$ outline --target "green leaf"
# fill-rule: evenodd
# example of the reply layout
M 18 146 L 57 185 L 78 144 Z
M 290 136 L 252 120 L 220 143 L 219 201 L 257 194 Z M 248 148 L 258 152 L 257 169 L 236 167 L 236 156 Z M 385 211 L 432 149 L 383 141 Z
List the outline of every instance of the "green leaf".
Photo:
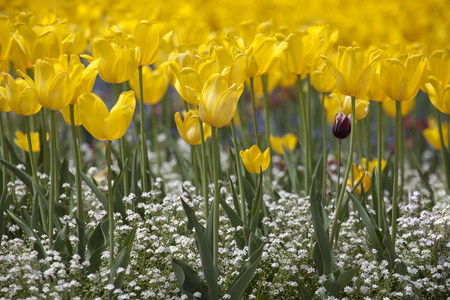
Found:
M 98 199 L 102 204 L 105 210 L 108 210 L 108 203 L 107 199 L 103 193 L 103 192 L 100 191 L 97 186 L 87 175 L 82 172 L 80 172 L 80 174 L 82 178 L 91 189 Z
M 251 255 L 249 259 L 242 269 L 240 273 L 230 286 L 228 292 L 233 300 L 237 300 L 241 299 L 244 293 L 251 281 L 254 276 L 254 273 L 257 267 L 259 266 L 263 250 L 264 244 L 260 244 L 262 245 L 255 251 Z
M 109 283 L 114 283 L 115 288 L 117 289 L 121 287 L 123 283 L 125 276 L 125 272 L 128 266 L 134 238 L 136 233 L 136 228 L 133 228 L 127 235 L 121 250 L 116 258 L 113 263 L 111 269 Z M 120 266 L 124 271 L 119 273 L 116 278 L 117 271 Z
M 236 227 L 244 225 L 243 224 L 243 222 L 239 216 L 237 212 L 235 212 L 220 196 L 219 198 L 219 202 L 225 211 L 227 215 L 230 220 L 232 226 L 236 228 Z
M 101 254 L 106 248 L 108 232 L 109 232 L 109 225 L 107 215 L 98 223 L 98 224 L 90 236 L 88 240 L 87 249 L 88 251 L 87 258 L 90 262 L 89 271 L 91 273 L 98 271 L 101 263 Z
M 296 160 L 291 159 L 291 157 L 290 153 L 285 150 L 284 145 L 283 147 L 283 155 L 286 165 L 286 166 L 291 184 L 295 193 L 299 195 L 300 190 L 299 181 L 296 167 L 297 165 L 295 161 Z
M 5 139 L 5 145 L 6 145 L 8 149 L 8 153 L 11 155 L 12 161 L 13 164 L 16 165 L 22 164 L 25 165 L 25 163 L 22 159 L 21 160 L 17 154 L 18 151 L 15 148 L 8 139 Z
M 299 285 L 301 292 L 302 300 L 311 300 L 312 298 L 309 293 L 303 286 L 304 285 Z
M 356 266 L 358 267 L 341 268 L 332 273 L 327 276 L 327 280 L 323 283 L 328 292 L 333 296 L 337 296 L 337 295 L 343 288 L 349 284 L 354 276 L 359 272 L 360 268 L 360 266 Z
M 240 205 L 236 191 L 233 183 L 229 174 L 228 175 L 228 180 L 233 200 L 233 204 L 236 210 L 237 215 L 240 215 Z
M 319 248 L 323 263 L 324 268 L 323 270 L 323 274 L 329 274 L 335 267 L 334 254 L 330 246 L 328 234 L 323 224 L 321 216 L 322 214 L 319 209 L 319 204 L 321 201 L 322 193 L 321 191 L 322 187 L 317 184 L 318 173 L 320 168 L 321 167 L 317 167 L 315 172 L 313 178 L 310 191 L 310 195 L 311 213 L 316 240 Z M 321 165 L 321 160 L 319 160 L 319 166 Z M 321 264 L 319 261 L 315 264 Z
M 52 251 L 53 250 L 57 251 L 61 253 L 64 252 L 65 245 L 69 235 L 69 228 L 68 224 L 65 224 L 65 225 L 61 231 L 60 230 L 53 245 Z
M 195 299 L 193 295 L 196 291 L 201 293 L 201 299 L 208 299 L 207 294 L 208 296 L 208 289 L 206 285 L 201 282 L 197 273 L 193 269 L 183 262 L 176 259 L 172 257 L 172 267 L 176 276 L 178 284 L 182 292 L 188 295 L 189 299 Z
M 67 159 L 65 158 L 64 158 L 59 170 L 60 178 L 59 185 L 61 191 L 62 189 L 62 185 L 65 183 L 69 183 L 71 187 L 72 186 L 75 184 L 75 178 L 73 174 L 69 172 L 69 163 Z
M 32 180 L 31 176 L 22 170 L 17 168 L 16 166 L 1 158 L 0 157 L 0 162 L 6 166 L 15 176 L 23 182 L 28 189 L 28 190 L 32 191 L 33 189 Z
M 7 210 L 8 213 L 11 217 L 21 228 L 24 232 L 27 237 L 30 238 L 34 238 L 34 248 L 38 253 L 38 257 L 39 259 L 44 258 L 46 258 L 46 254 L 43 246 L 38 235 L 34 232 L 24 220 L 17 216 L 13 213 L 11 211 Z
M 348 193 L 363 222 L 366 228 L 371 242 L 373 247 L 374 247 L 377 252 L 378 258 L 380 261 L 383 260 L 382 254 L 384 250 L 381 244 L 376 231 L 377 230 L 371 220 L 365 208 L 363 208 L 361 204 L 357 198 L 352 194 Z
M 84 261 L 86 249 L 87 240 L 85 230 L 85 222 L 82 220 L 78 218 L 76 218 L 77 226 L 77 231 L 76 231 L 78 239 L 77 249 L 77 253 L 80 255 L 81 259 L 81 261 Z
M 198 248 L 200 255 L 202 263 L 202 268 L 206 281 L 208 289 L 208 294 L 210 299 L 218 299 L 218 290 L 216 273 L 214 267 L 212 253 L 212 249 L 210 249 L 206 240 L 203 227 L 199 224 L 194 212 L 189 205 L 188 205 L 181 199 L 184 209 L 188 217 L 192 222 L 194 226 L 196 235 Z

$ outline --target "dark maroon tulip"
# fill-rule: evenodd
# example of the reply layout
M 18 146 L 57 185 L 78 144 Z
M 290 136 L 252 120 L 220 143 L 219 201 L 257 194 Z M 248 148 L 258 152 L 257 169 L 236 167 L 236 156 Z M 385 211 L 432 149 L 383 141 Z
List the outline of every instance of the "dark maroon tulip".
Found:
M 351 131 L 351 121 L 349 117 L 343 113 L 342 112 L 338 112 L 335 116 L 335 121 L 333 127 L 333 133 L 336 138 L 343 139 L 347 138 Z

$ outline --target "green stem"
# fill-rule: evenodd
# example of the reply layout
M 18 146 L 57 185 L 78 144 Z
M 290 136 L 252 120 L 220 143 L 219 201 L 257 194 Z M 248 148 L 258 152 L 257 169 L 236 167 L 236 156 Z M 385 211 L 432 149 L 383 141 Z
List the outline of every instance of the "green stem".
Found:
M 7 127 L 7 132 L 8 140 L 10 141 L 12 140 L 11 135 L 11 130 L 10 113 L 8 112 L 6 113 Z M 16 206 L 17 202 L 17 197 L 15 191 L 12 194 L 13 200 L 13 202 Z M 12 163 L 13 161 L 11 152 L 9 152 L 9 162 Z M 11 181 L 14 182 L 15 182 L 15 176 L 12 172 L 11 174 Z M 45 222 L 44 224 L 46 224 Z
M 396 221 L 398 212 L 397 213 L 398 195 L 398 170 L 400 149 L 399 148 L 400 129 L 401 115 L 401 102 L 396 100 L 395 130 L 394 145 L 394 169 L 393 188 L 392 211 L 392 241 L 395 246 L 396 237 L 397 223 Z
M 264 104 L 265 126 L 265 137 L 268 148 L 270 145 L 270 116 L 269 112 L 270 106 L 269 100 L 268 83 L 268 74 L 263 74 L 261 77 L 264 99 Z M 272 182 L 272 176 L 271 163 L 269 163 L 268 172 L 269 170 L 268 174 L 270 182 Z
M 219 220 L 219 198 L 218 173 L 219 163 L 217 160 L 217 137 L 216 128 L 212 127 L 212 136 L 213 158 L 213 167 L 214 189 L 214 195 L 213 226 L 213 258 L 214 268 L 217 276 L 218 272 L 218 242 Z
M 341 208 L 342 201 L 344 197 L 346 189 L 346 185 L 350 173 L 350 169 L 353 169 L 353 157 L 354 141 L 355 129 L 354 131 L 356 121 L 355 114 L 355 97 L 351 97 L 352 114 L 351 121 L 352 119 L 352 124 L 350 136 L 350 142 L 349 155 L 345 172 L 342 185 L 337 202 L 336 211 L 333 222 L 330 240 L 330 248 L 332 249 L 333 245 L 336 227 Z
M 48 133 L 47 126 L 48 118 L 47 114 L 47 110 L 43 109 L 41 109 L 39 114 L 41 118 L 41 122 L 40 123 L 42 127 L 42 133 L 44 136 L 40 138 L 41 140 L 46 141 L 47 139 L 47 131 Z M 44 173 L 48 174 L 50 170 L 48 168 L 49 164 L 51 169 L 51 164 L 48 163 L 49 156 L 48 153 L 48 148 L 44 145 L 41 146 L 42 150 L 43 158 L 44 162 L 43 163 L 43 167 Z M 33 131 L 33 121 L 31 124 L 31 131 Z M 37 115 L 33 115 L 36 121 L 37 119 Z
M 301 120 L 301 124 L 299 121 L 299 133 L 303 131 L 303 138 L 304 158 L 304 162 L 305 172 L 304 176 L 305 192 L 307 195 L 309 192 L 308 190 L 310 185 L 310 175 L 309 164 L 308 159 L 309 161 L 309 155 L 308 136 L 307 129 L 308 131 L 307 123 L 307 119 L 305 110 L 305 106 L 303 96 L 301 77 L 301 75 L 297 75 L 297 80 L 296 85 L 298 97 L 298 104 L 299 112 Z
M 257 122 L 256 109 L 255 103 L 254 84 L 254 78 L 252 77 L 250 77 L 250 84 L 251 102 L 252 108 L 253 122 L 255 135 L 256 141 L 257 146 L 260 148 L 260 144 L 258 128 Z
M 126 153 L 125 140 L 125 136 L 123 136 L 123 137 L 119 139 L 119 147 L 120 157 L 122 162 L 122 166 L 124 169 L 123 177 L 124 187 L 124 196 L 128 196 L 129 194 L 129 184 L 127 168 L 125 163 Z M 115 84 L 116 101 L 117 100 L 118 100 L 120 96 L 120 84 Z
M 378 119 L 377 117 L 378 125 L 378 159 L 377 164 L 378 164 L 377 168 L 378 190 L 378 226 L 381 228 L 384 223 L 382 218 L 383 214 L 381 212 L 383 208 L 382 204 L 384 200 L 383 193 L 382 181 L 383 173 L 382 169 L 383 149 L 383 137 L 382 118 L 383 110 L 382 106 L 382 102 L 378 102 Z
M 51 196 L 49 200 L 49 228 L 48 232 L 49 240 L 49 248 L 52 249 L 53 243 L 53 230 L 54 226 L 53 222 L 54 216 L 54 205 L 58 198 L 57 172 L 57 144 L 56 146 L 57 140 L 57 131 L 55 115 L 55 111 L 49 109 L 51 126 L 50 125 L 51 137 L 51 150 L 50 148 L 51 162 Z
M 140 136 L 141 144 L 140 142 L 141 150 L 141 160 L 142 166 L 141 164 L 142 175 L 141 173 L 142 179 L 142 192 L 148 192 L 148 184 L 147 177 L 146 173 L 148 169 L 148 161 L 146 145 L 146 139 L 144 121 L 145 121 L 144 114 L 144 106 L 143 83 L 143 77 L 142 66 L 138 66 L 139 79 L 140 101 L 139 100 L 140 112 Z
M 312 141 L 312 136 L 311 111 L 311 94 L 312 86 L 310 78 L 308 74 L 307 79 L 308 83 L 306 107 L 306 112 L 305 116 L 306 118 L 307 132 L 308 159 L 307 161 L 309 165 L 308 166 L 309 171 L 308 175 L 311 179 L 312 176 L 311 171 L 312 173 L 313 167 L 313 162 Z M 307 193 L 309 192 L 308 190 Z
M 108 188 L 108 210 L 109 232 L 109 245 L 110 251 L 109 264 L 111 269 L 113 263 L 114 257 L 114 219 L 113 196 L 112 186 L 111 182 L 112 178 L 111 159 L 111 152 L 112 144 L 110 140 L 107 143 L 106 155 L 107 161 L 107 166 Z
M 441 147 L 441 153 L 444 171 L 446 178 L 446 184 L 447 190 L 449 193 L 450 189 L 450 170 L 449 163 L 447 159 L 447 156 L 445 152 L 446 146 L 445 146 L 441 120 L 440 113 L 438 109 L 436 109 L 436 118 L 439 132 L 439 136 Z M 450 128 L 447 129 L 450 130 Z
M 403 194 L 404 180 L 404 163 L 405 157 L 404 153 L 405 145 L 404 128 L 403 123 L 403 119 L 401 118 L 399 122 L 399 127 L 400 139 L 399 137 L 400 145 L 400 154 L 399 152 L 400 158 L 399 157 L 400 165 L 400 186 L 399 191 L 400 197 L 400 199 Z
M 239 187 L 241 200 L 240 204 L 240 208 L 241 218 L 244 224 L 246 224 L 246 210 L 245 195 L 242 177 L 241 168 L 241 161 L 239 158 L 240 154 L 239 153 L 239 147 L 238 147 L 236 134 L 234 122 L 234 118 L 233 118 L 230 123 L 232 132 L 233 141 L 235 153 L 236 168 L 237 172 L 238 180 Z
M 33 191 L 34 195 L 36 195 L 38 191 L 37 192 L 38 186 L 38 180 L 37 176 L 36 167 L 35 156 L 32 150 L 32 146 L 30 126 L 30 119 L 29 115 L 24 117 L 25 121 L 25 126 L 27 137 L 28 149 L 29 149 L 28 153 L 30 161 L 31 166 L 32 180 Z M 37 207 L 39 204 L 40 213 L 41 211 L 41 216 L 42 224 L 47 224 L 46 219 L 47 218 L 44 204 L 41 198 L 39 197 L 34 197 L 34 201 L 38 200 L 38 203 L 33 203 L 33 209 Z
M 161 164 L 161 158 L 158 140 L 157 138 L 158 136 L 158 132 L 156 118 L 155 106 L 153 105 L 152 104 L 151 111 L 151 121 L 152 125 L 153 145 L 153 149 L 156 153 L 157 157 L 157 172 L 159 175 Z
M 198 167 L 197 160 L 196 145 L 192 145 L 191 147 L 192 151 L 192 162 L 194 169 L 194 176 L 196 192 L 197 196 L 199 193 L 199 182 Z
M 338 159 L 337 178 L 337 192 L 336 197 L 338 197 L 340 193 L 340 182 L 341 164 L 341 153 L 342 143 L 342 139 L 338 139 Z
M 6 160 L 7 151 L 5 138 L 4 129 L 3 119 L 0 113 L 0 126 L 2 145 L 2 158 Z M 3 163 L 2 172 L 2 185 L 6 190 L 7 184 L 7 174 L 6 167 Z
M 370 145 L 371 128 L 370 123 L 371 125 L 370 118 L 370 113 L 369 113 L 364 120 L 365 124 L 366 133 L 364 137 L 365 138 L 366 154 L 366 169 L 371 172 L 373 170 L 368 170 L 369 166 L 369 162 L 371 158 Z
M 326 137 L 326 118 L 325 99 L 325 93 L 321 93 L 322 103 L 322 133 L 323 153 L 323 192 L 325 196 L 326 194 L 326 189 L 327 169 L 327 158 Z
M 70 111 L 71 131 L 72 135 L 73 149 L 75 158 L 76 168 L 76 176 L 77 198 L 77 216 L 80 220 L 84 220 L 84 212 L 82 194 L 81 163 L 81 159 L 79 154 L 79 150 L 78 150 L 80 146 L 77 140 L 77 135 L 75 123 L 74 110 L 74 105 L 69 105 Z
M 208 220 L 209 214 L 209 209 L 208 188 L 207 176 L 206 167 L 206 146 L 204 137 L 203 122 L 198 117 L 199 123 L 201 142 L 201 159 L 202 185 L 203 195 L 205 203 L 205 212 L 206 220 Z

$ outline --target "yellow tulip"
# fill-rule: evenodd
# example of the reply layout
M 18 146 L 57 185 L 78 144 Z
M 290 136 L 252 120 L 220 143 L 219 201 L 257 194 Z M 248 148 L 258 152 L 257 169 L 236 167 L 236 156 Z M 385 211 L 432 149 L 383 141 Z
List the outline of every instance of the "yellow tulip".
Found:
M 3 112 L 10 112 L 11 110 L 11 108 L 8 101 L 6 97 L 6 88 L 2 86 L 0 86 L 0 111 Z
M 361 161 L 362 168 L 370 174 L 372 174 L 374 167 L 378 172 L 378 161 L 377 159 L 373 159 L 372 161 L 367 162 L 367 160 L 366 158 L 362 158 Z M 387 163 L 385 160 L 382 160 L 381 165 L 381 166 L 383 172 L 385 168 Z M 368 167 L 366 170 L 366 166 L 368 165 Z
M 426 84 L 430 82 L 429 77 L 434 76 L 438 80 L 440 84 L 444 87 L 450 84 L 450 47 L 445 50 L 438 50 L 432 53 L 432 54 L 429 58 L 427 66 L 427 70 L 423 80 L 422 89 L 428 94 L 428 89 Z
M 29 152 L 28 142 L 27 135 L 24 133 L 20 131 L 15 131 L 16 138 L 14 139 L 14 143 L 20 148 L 27 152 Z M 30 132 L 31 142 L 32 152 L 40 152 L 39 132 Z M 48 139 L 48 133 L 47 135 L 47 141 Z
M 38 101 L 35 93 L 26 81 L 22 78 L 18 78 L 15 80 L 8 74 L 4 74 L 4 78 L 6 81 L 6 88 L 0 91 L 3 97 L 7 100 L 10 107 L 13 112 L 19 115 L 24 116 L 28 116 L 33 115 L 39 112 L 41 108 L 41 106 Z
M 75 126 L 79 126 L 82 125 L 80 116 L 79 115 L 79 106 L 77 101 L 74 105 L 73 103 L 74 111 L 74 124 Z M 70 112 L 70 107 L 69 105 L 60 110 L 61 114 L 62 113 L 64 121 L 69 125 L 71 125 Z
M 287 44 L 281 56 L 281 60 L 283 61 L 284 65 L 288 71 L 297 75 L 301 75 L 308 74 L 311 67 L 314 67 L 317 60 L 322 50 L 324 42 L 324 38 L 314 38 L 309 32 L 305 31 L 306 32 L 296 32 L 289 35 L 285 40 Z
M 99 75 L 105 82 L 118 84 L 128 80 L 136 73 L 140 59 L 140 49 L 137 47 L 133 48 L 129 47 L 122 47 L 116 42 L 110 42 L 103 38 L 95 39 L 92 47 L 93 49 L 93 57 L 86 55 L 82 55 L 91 62 L 95 59 L 101 58 L 101 62 L 99 64 Z
M 401 106 L 401 116 L 403 117 L 407 115 L 411 112 L 414 107 L 415 103 L 415 99 L 413 97 L 412 99 L 404 101 L 402 101 Z M 384 110 L 390 117 L 395 118 L 395 116 L 396 104 L 394 100 L 389 99 L 383 102 L 383 108 Z
M 145 66 L 142 69 L 144 99 L 144 103 L 148 104 L 153 105 L 157 104 L 163 97 L 167 91 L 169 82 L 167 76 L 160 67 L 153 70 L 149 67 Z M 140 100 L 139 75 L 136 73 L 129 81 L 131 88 L 135 91 L 137 99 Z
M 431 122 L 429 119 L 428 123 L 429 127 L 425 129 L 422 133 L 424 137 L 428 144 L 432 146 L 435 150 L 441 150 L 441 146 L 439 134 L 439 129 L 437 124 L 433 118 Z M 449 141 L 448 138 L 448 128 L 445 124 L 441 124 L 442 131 L 443 135 L 444 145 L 447 146 Z
M 84 67 L 81 63 L 77 64 L 71 62 L 74 60 L 79 60 L 77 56 L 71 56 L 69 63 L 67 55 L 63 55 L 58 59 L 38 59 L 36 62 L 34 80 L 24 73 L 19 71 L 34 91 L 40 104 L 44 107 L 50 110 L 59 110 L 63 108 L 73 101 L 73 96 L 83 74 Z
M 0 18 L 0 62 L 5 61 L 8 56 L 13 38 L 11 32 L 10 23 L 9 19 L 5 18 Z
M 196 112 L 189 111 L 184 117 L 183 121 L 179 112 L 175 113 L 175 120 L 178 131 L 183 140 L 187 143 L 193 145 L 201 145 L 201 139 L 199 121 Z M 207 137 L 211 134 L 211 127 L 203 122 L 204 141 L 206 141 Z
M 371 87 L 366 95 L 370 98 L 368 99 L 378 102 L 383 102 L 389 99 L 389 98 L 383 90 L 382 86 L 381 85 L 380 76 L 379 63 L 376 71 L 373 77 L 373 81 Z
M 82 123 L 85 128 L 91 135 L 100 140 L 105 140 L 112 141 L 121 138 L 127 130 L 131 122 L 134 112 L 136 103 L 135 96 L 133 91 L 129 91 L 121 94 L 117 102 L 109 113 L 104 102 L 96 95 L 92 93 L 85 93 L 80 96 L 78 100 L 79 110 L 79 115 Z
M 443 113 L 450 115 L 450 83 L 446 85 L 443 85 L 441 80 L 440 82 L 435 76 L 430 76 L 429 79 L 430 82 L 426 84 L 430 101 L 437 109 Z M 448 72 L 450 75 L 450 70 Z
M 144 66 L 153 64 L 156 60 L 159 52 L 159 48 L 163 45 L 168 42 L 172 34 L 172 31 L 166 35 L 160 40 L 159 33 L 158 23 L 154 20 L 150 21 L 142 20 L 137 25 L 135 29 L 135 42 L 136 46 L 140 48 L 140 57 L 139 66 Z
M 248 77 L 254 77 L 262 75 L 267 73 L 269 68 L 275 59 L 281 56 L 283 50 L 287 47 L 287 42 L 278 43 L 277 39 L 273 37 L 268 37 L 261 34 L 256 34 L 251 44 L 244 52 L 248 57 L 248 67 L 246 72 Z
M 95 83 L 95 81 L 99 71 L 98 66 L 102 60 L 98 59 L 93 61 L 85 68 L 81 62 L 78 56 L 72 55 L 70 58 L 70 60 L 68 68 L 70 73 L 76 70 L 83 70 L 81 76 L 77 77 L 78 81 L 72 81 L 71 84 L 74 88 L 71 101 L 70 100 L 69 104 L 74 105 L 77 101 L 78 97 L 82 94 L 87 92 L 91 92 Z
M 338 92 L 333 92 L 326 101 L 330 101 L 330 99 L 334 99 L 335 102 L 339 104 L 338 106 L 334 105 L 326 104 L 325 105 L 326 110 L 334 109 L 338 108 L 340 110 L 333 111 L 329 111 L 329 115 L 333 114 L 333 123 L 335 114 L 340 111 L 344 113 L 345 115 L 349 116 L 352 114 L 351 105 L 351 97 L 343 95 Z M 366 97 L 356 98 L 355 105 L 355 114 L 356 120 L 360 120 L 366 117 L 369 111 L 369 107 L 370 103 Z
M 363 51 L 363 50 L 357 47 L 346 47 L 340 46 L 338 50 L 338 55 L 336 65 L 326 56 L 321 56 L 327 64 L 331 73 L 336 78 L 336 86 L 340 93 L 349 96 L 360 97 L 364 96 L 370 88 L 376 68 L 376 62 L 379 60 L 380 56 L 375 53 L 366 56 Z
M 396 59 L 389 59 L 381 61 L 380 72 L 380 81 L 382 89 L 389 98 L 396 101 L 402 101 L 409 100 L 415 97 L 419 89 L 419 86 L 425 73 L 427 61 L 422 55 L 403 55 Z
M 283 155 L 283 147 L 287 152 L 291 152 L 296 148 L 298 140 L 297 136 L 291 133 L 288 133 L 283 136 L 284 137 L 271 135 L 269 139 L 271 148 L 276 152 L 281 155 Z
M 192 90 L 197 95 L 199 107 L 199 118 L 205 123 L 216 128 L 220 128 L 228 124 L 234 116 L 236 112 L 238 100 L 242 93 L 244 88 L 243 83 L 238 87 L 236 83 L 230 84 L 229 81 L 229 69 L 225 69 L 221 74 L 215 74 L 211 76 L 205 84 L 200 95 L 196 91 Z
M 245 152 L 241 150 L 240 153 L 241 158 L 247 171 L 251 173 L 258 174 L 262 171 L 263 173 L 267 169 L 270 163 L 270 148 L 267 148 L 263 154 L 257 145 L 253 145 L 250 149 L 245 150 Z
M 22 50 L 26 55 L 31 62 L 34 63 L 39 59 L 50 58 L 58 58 L 62 53 L 61 43 L 58 38 L 57 34 L 54 29 L 42 31 L 42 26 L 31 26 L 27 24 L 20 23 L 16 25 L 17 33 L 14 37 L 16 41 L 19 45 Z
M 361 186 L 363 187 L 365 193 L 368 191 L 371 185 L 371 180 L 369 172 L 363 170 L 361 166 L 357 166 L 357 165 L 353 163 L 353 171 L 354 177 L 353 186 L 357 184 L 360 179 L 364 176 L 364 177 L 361 182 L 355 190 L 356 195 L 357 194 L 361 194 L 362 191 Z M 347 184 L 348 187 L 352 187 L 352 183 L 351 179 L 348 179 Z
M 336 81 L 332 74 L 331 73 L 328 66 L 326 64 L 322 64 L 318 69 L 311 70 L 310 73 L 310 77 L 311 83 L 313 86 L 318 92 L 325 93 L 331 92 L 334 89 L 336 85 Z

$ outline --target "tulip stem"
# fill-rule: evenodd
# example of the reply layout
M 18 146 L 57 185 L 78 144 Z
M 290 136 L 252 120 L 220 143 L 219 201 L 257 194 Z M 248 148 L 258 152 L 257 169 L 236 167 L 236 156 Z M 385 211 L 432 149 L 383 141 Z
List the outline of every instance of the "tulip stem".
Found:
M 76 175 L 77 197 L 77 216 L 80 220 L 84 220 L 84 212 L 82 195 L 81 168 L 81 161 L 80 154 L 78 150 L 80 146 L 77 140 L 77 135 L 75 123 L 74 109 L 74 105 L 69 105 L 70 111 L 71 132 L 72 134 L 73 149 L 75 158 L 76 168 Z
M 146 144 L 145 125 L 144 120 L 145 122 L 144 113 L 144 106 L 143 83 L 143 77 L 142 66 L 138 66 L 139 80 L 139 87 L 140 97 L 139 101 L 140 111 L 140 132 L 141 146 L 141 163 L 142 163 L 141 167 L 142 181 L 141 179 L 142 185 L 142 192 L 148 192 L 148 183 L 147 179 L 148 161 Z
M 7 130 L 8 141 L 11 141 L 11 132 L 10 117 L 10 113 L 8 112 L 6 112 Z M 17 199 L 15 191 L 12 194 L 13 199 L 13 203 L 17 204 Z M 11 152 L 9 152 L 9 160 L 11 164 L 13 161 Z M 11 174 L 11 181 L 14 182 L 15 182 L 15 176 L 12 172 Z M 45 222 L 44 224 L 46 224 Z
M 337 190 L 336 199 L 337 199 L 340 193 L 340 182 L 341 164 L 341 153 L 342 143 L 342 139 L 338 139 L 338 159 L 337 176 Z
M 264 100 L 264 104 L 265 126 L 265 137 L 268 148 L 270 145 L 270 119 L 269 110 L 270 108 L 268 86 L 268 74 L 263 74 L 261 77 L 261 81 L 262 85 Z M 272 175 L 271 164 L 269 161 L 269 168 L 268 166 L 269 171 L 268 174 L 270 182 L 272 182 Z
M 213 222 L 213 258 L 214 268 L 216 272 L 216 276 L 218 273 L 218 241 L 219 219 L 219 198 L 218 173 L 219 163 L 217 160 L 217 137 L 216 128 L 212 126 L 212 136 L 213 158 L 213 169 L 214 191 L 214 199 Z
M 126 152 L 125 141 L 125 137 L 121 137 L 119 140 L 119 147 L 120 157 L 122 162 L 122 166 L 124 169 L 123 177 L 124 185 L 124 196 L 128 196 L 129 194 L 129 185 L 127 168 L 125 164 L 125 159 L 126 155 L 125 150 Z M 120 84 L 115 84 L 116 101 L 118 101 L 118 100 L 120 96 Z
M 303 97 L 302 84 L 301 75 L 297 75 L 297 80 L 296 84 L 298 97 L 298 104 L 299 112 L 301 120 L 301 124 L 299 121 L 299 132 L 303 132 L 303 141 L 304 159 L 304 163 L 305 171 L 304 175 L 305 193 L 309 194 L 310 178 L 309 161 L 308 163 L 309 157 L 308 151 L 309 147 L 308 144 L 307 121 L 306 117 L 305 106 Z
M 234 118 L 233 118 L 230 123 L 232 132 L 233 141 L 235 153 L 236 168 L 237 172 L 239 186 L 240 196 L 241 197 L 240 208 L 241 218 L 244 224 L 246 224 L 246 210 L 245 195 L 242 177 L 241 168 L 241 161 L 239 158 L 239 147 L 237 143 L 236 131 L 235 130 Z
M 252 110 L 253 120 L 254 130 L 256 141 L 257 146 L 260 148 L 260 144 L 258 128 L 257 122 L 256 109 L 255 103 L 254 84 L 254 78 L 252 77 L 250 77 L 250 86 L 251 100 Z
M 191 146 L 192 150 L 192 162 L 194 170 L 194 176 L 196 192 L 197 196 L 199 193 L 199 177 L 198 173 L 197 154 L 197 150 L 196 152 L 197 146 L 195 145 L 193 145 Z
M 152 127 L 153 143 L 154 149 L 152 149 L 156 152 L 157 160 L 157 171 L 158 175 L 160 173 L 161 161 L 161 155 L 159 147 L 158 138 L 158 132 L 156 118 L 155 105 L 152 105 L 151 108 L 151 119 Z
M 310 78 L 308 74 L 307 79 L 308 84 L 306 107 L 306 114 L 305 112 L 306 124 L 307 141 L 308 151 L 307 150 L 308 158 L 307 160 L 308 164 L 308 168 L 309 172 L 308 175 L 310 179 L 312 175 L 311 173 L 313 169 L 313 163 L 312 140 L 311 131 L 312 133 L 311 126 L 311 94 L 312 86 Z M 308 189 L 309 191 L 309 187 L 308 185 Z
M 392 239 L 394 246 L 396 240 L 397 222 L 396 222 L 398 211 L 397 213 L 398 195 L 398 176 L 399 156 L 400 152 L 399 145 L 400 132 L 401 112 L 401 102 L 396 100 L 395 128 L 394 145 L 394 170 L 393 187 L 392 210 L 392 233 Z
M 38 180 L 36 170 L 36 165 L 35 158 L 34 154 L 32 150 L 32 144 L 30 128 L 30 117 L 28 116 L 24 116 L 25 122 L 25 126 L 27 137 L 28 149 L 28 153 L 30 161 L 32 177 L 32 183 L 34 195 L 36 195 L 38 191 L 37 192 L 38 186 Z M 44 204 L 41 198 L 39 197 L 33 197 L 35 202 L 38 198 L 40 211 L 41 212 L 42 224 L 46 224 L 46 214 Z M 37 208 L 38 204 L 34 202 L 33 205 L 33 209 Z
M 39 113 L 39 114 L 41 118 L 41 123 L 42 129 L 40 133 L 44 135 L 44 136 L 40 138 L 40 140 L 45 141 L 47 140 L 47 124 L 48 120 L 46 111 L 45 109 L 41 109 Z M 49 157 L 48 154 L 48 150 L 47 145 L 41 145 L 41 150 L 43 155 L 43 159 L 44 163 L 43 162 L 44 173 L 48 174 L 50 170 L 48 170 L 49 163 L 48 162 Z M 37 120 L 37 115 L 33 115 L 34 119 Z M 34 127 L 30 127 L 32 132 Z M 30 124 L 33 125 L 33 122 Z
M 112 142 L 108 140 L 107 145 L 106 154 L 107 162 L 107 166 L 108 188 L 108 210 L 109 232 L 109 242 L 110 252 L 109 263 L 110 267 L 112 267 L 114 255 L 114 219 L 113 198 L 113 194 L 111 181 L 112 177 L 111 160 Z
M 50 121 L 51 127 L 50 125 L 51 137 L 51 147 L 50 151 L 51 155 L 51 196 L 49 200 L 49 228 L 48 232 L 49 242 L 49 248 L 52 249 L 53 245 L 53 231 L 54 223 L 53 225 L 54 217 L 54 205 L 57 200 L 58 196 L 57 173 L 57 144 L 56 146 L 57 140 L 57 131 L 55 115 L 55 111 L 50 110 Z
M 383 175 L 382 167 L 383 147 L 383 142 L 382 137 L 383 139 L 382 117 L 383 111 L 382 106 L 382 102 L 378 102 L 378 139 L 378 151 L 377 172 L 378 178 L 377 176 L 378 182 L 378 224 L 379 228 L 382 228 L 383 222 L 382 216 L 383 216 L 382 212 L 383 206 L 382 204 L 384 200 L 383 193 L 382 183 Z
M 348 180 L 350 172 L 350 169 L 353 169 L 353 158 L 354 140 L 355 130 L 354 130 L 356 122 L 355 113 L 355 101 L 356 103 L 355 97 L 351 96 L 352 115 L 351 119 L 352 121 L 352 125 L 350 135 L 350 142 L 349 155 L 345 172 L 342 186 L 340 190 L 339 196 L 336 203 L 336 211 L 333 222 L 330 240 L 330 248 L 332 249 L 333 245 L 336 227 L 340 212 L 341 208 L 342 201 L 344 197 L 346 189 L 346 184 Z
M 327 158 L 326 137 L 326 119 L 325 98 L 325 93 L 321 93 L 322 107 L 322 133 L 323 153 L 323 192 L 325 197 L 326 195 L 326 190 L 327 184 L 326 186 L 327 172 Z M 341 153 L 337 154 L 340 155 L 340 154 Z M 338 185 L 339 187 L 339 182 Z
M 404 150 L 405 146 L 404 131 L 403 120 L 401 116 L 399 123 L 399 129 L 400 139 L 399 137 L 400 145 L 400 149 L 399 153 L 400 157 L 399 156 L 400 166 L 400 189 L 399 187 L 400 198 L 403 193 L 404 181 Z
M 0 126 L 2 145 L 2 155 L 3 159 L 6 159 L 7 150 L 6 145 L 4 130 L 3 118 L 2 117 L 0 113 Z M 3 163 L 2 172 L 2 184 L 3 188 L 6 188 L 7 186 L 7 174 L 6 167 Z
M 447 191 L 450 191 L 450 172 L 448 159 L 446 151 L 446 147 L 444 142 L 444 138 L 442 128 L 441 118 L 440 113 L 438 109 L 436 109 L 436 118 L 438 127 L 440 144 L 441 144 L 441 153 L 444 171 L 446 178 L 446 183 Z M 447 129 L 450 131 L 450 128 Z
M 207 176 L 206 167 L 206 155 L 205 151 L 206 147 L 204 136 L 203 123 L 200 118 L 198 118 L 199 122 L 200 133 L 201 143 L 201 163 L 202 187 L 203 195 L 205 203 L 205 214 L 206 220 L 208 220 L 209 214 L 209 209 L 208 188 Z

